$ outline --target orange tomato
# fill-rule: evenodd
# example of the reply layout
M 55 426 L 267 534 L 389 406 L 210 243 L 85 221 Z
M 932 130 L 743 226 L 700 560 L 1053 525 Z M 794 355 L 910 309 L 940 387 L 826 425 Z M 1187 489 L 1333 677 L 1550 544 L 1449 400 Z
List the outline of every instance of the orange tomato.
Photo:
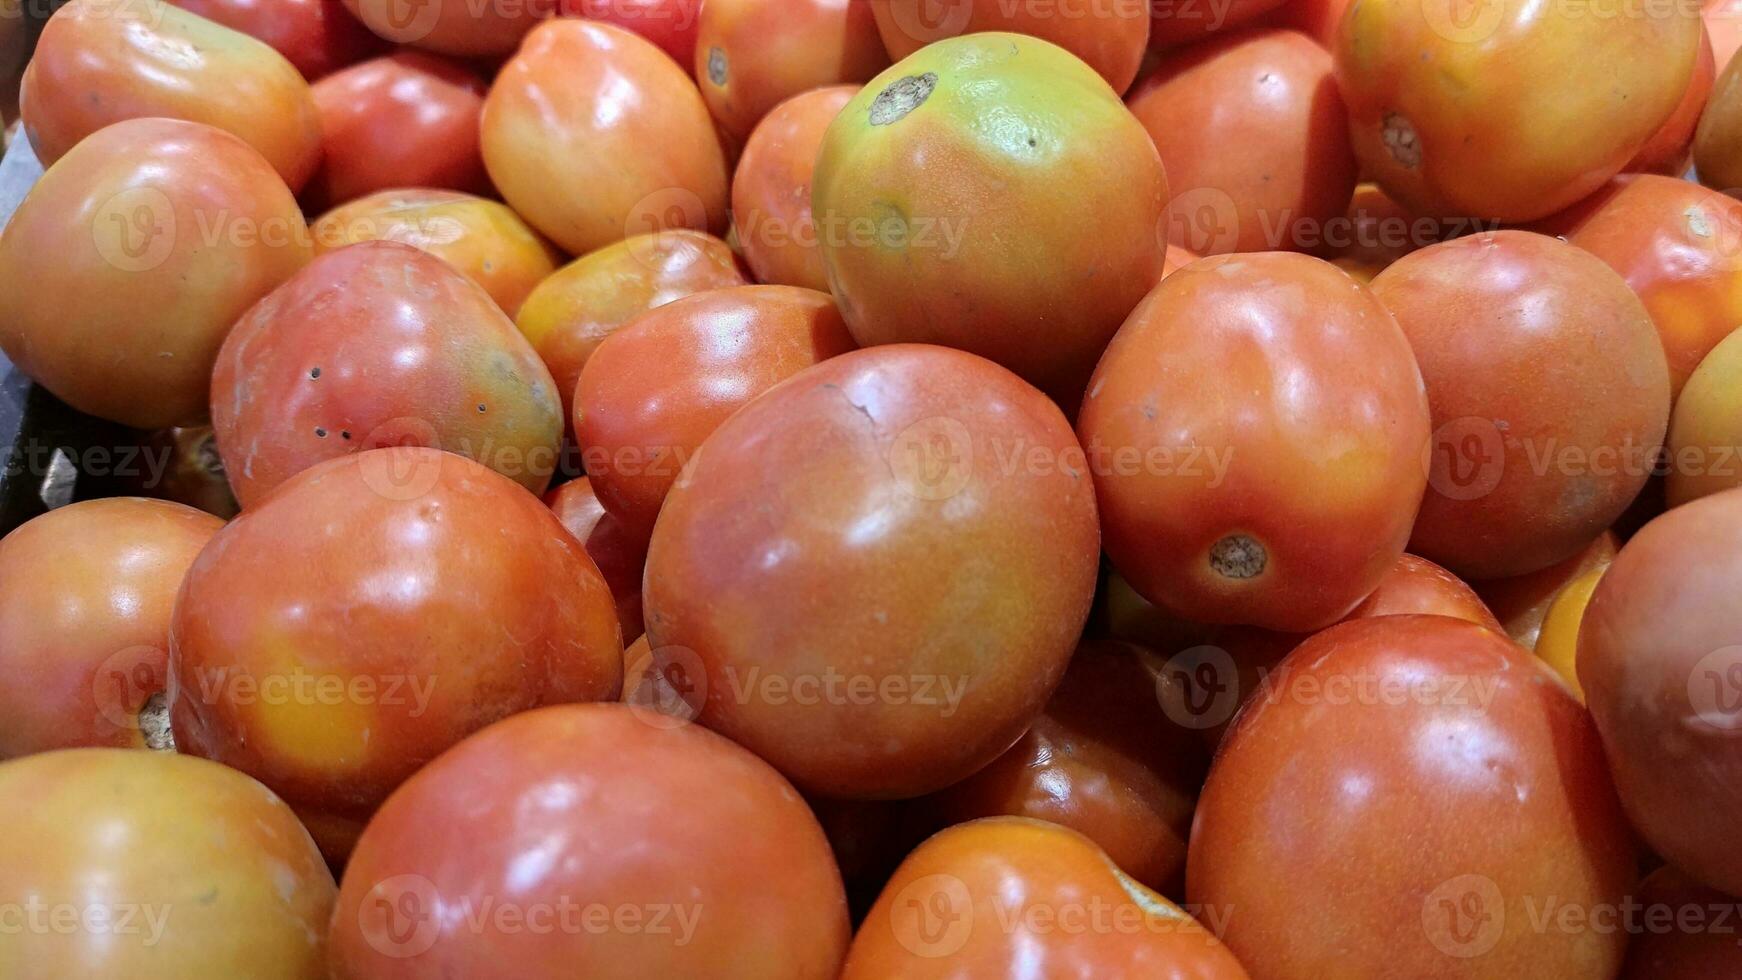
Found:
M 645 631 L 641 599 L 642 583 L 647 547 L 647 537 L 635 533 L 603 507 L 593 489 L 590 478 L 582 477 L 563 484 L 547 493 L 544 500 L 568 532 L 581 542 L 611 589 L 624 639 L 630 641 L 641 638 Z M 637 661 L 635 655 L 626 649 L 624 657 L 626 669 Z M 626 683 L 624 695 L 631 693 Z
M 1527 648 L 1534 648 L 1537 644 L 1544 619 L 1555 598 L 1567 584 L 1591 569 L 1605 567 L 1612 561 L 1620 545 L 1614 532 L 1605 531 L 1575 555 L 1538 571 L 1517 576 L 1476 582 L 1474 588 L 1514 640 Z
M 1714 86 L 1716 71 L 1710 37 L 1703 33 L 1693 74 L 1676 109 L 1657 132 L 1623 169 L 1627 172 L 1662 174 L 1680 178 L 1688 172 L 1691 162 L 1692 145 L 1698 123 Z
M 701 5 L 693 71 L 709 110 L 725 132 L 739 141 L 749 136 L 764 116 L 781 102 L 815 88 L 867 81 L 888 66 L 890 58 L 879 37 L 870 6 L 862 0 L 709 0 Z
M 508 55 L 540 21 L 555 14 L 558 0 L 495 0 L 485 3 L 474 0 L 343 0 L 345 7 L 377 35 L 396 44 L 409 45 L 445 55 L 469 58 L 495 58 Z
M 386 45 L 345 9 L 339 0 L 274 0 L 268 4 L 251 0 L 170 0 L 174 5 L 265 42 L 285 57 L 311 82 L 374 55 Z
M 1064 48 L 1098 72 L 1118 94 L 1129 89 L 1142 64 L 1150 31 L 1149 5 L 1141 1 L 1053 4 L 1015 3 L 999 0 L 870 0 L 882 42 L 893 59 L 901 60 L 927 44 L 959 35 L 987 32 L 1007 32 L 1033 36 Z
M 859 89 L 854 86 L 836 86 L 812 90 L 781 103 L 759 123 L 745 145 L 732 185 L 734 228 L 739 246 L 758 281 L 804 287 L 824 291 L 829 289 L 811 209 L 812 174 L 826 129 Z
M 1576 665 L 1578 637 L 1585 610 L 1598 583 L 1606 571 L 1606 566 L 1588 570 L 1567 583 L 1550 604 L 1534 649 L 1536 654 L 1550 665 L 1581 701 L 1585 698 L 1578 678 Z
M 1677 506 L 1742 484 L 1742 415 L 1737 402 L 1742 393 L 1742 333 L 1733 333 L 1713 348 L 1690 377 L 1673 410 L 1668 438 L 1668 470 L 1665 487 L 1668 505 Z

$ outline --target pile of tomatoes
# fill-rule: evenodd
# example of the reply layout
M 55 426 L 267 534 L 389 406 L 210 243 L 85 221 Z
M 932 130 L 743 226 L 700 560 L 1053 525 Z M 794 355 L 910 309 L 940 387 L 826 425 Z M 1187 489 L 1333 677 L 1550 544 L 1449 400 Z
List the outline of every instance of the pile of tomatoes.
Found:
M 919 0 L 70 0 L 46 21 L 22 76 L 18 145 L 46 168 L 0 233 L 0 351 L 36 383 L 78 411 L 139 431 L 147 447 L 209 446 L 206 485 L 159 473 L 147 496 L 90 498 L 47 512 L 0 541 L 0 978 L 1091 977 L 1742 978 L 1742 200 L 1742 12 L 1718 0 Z

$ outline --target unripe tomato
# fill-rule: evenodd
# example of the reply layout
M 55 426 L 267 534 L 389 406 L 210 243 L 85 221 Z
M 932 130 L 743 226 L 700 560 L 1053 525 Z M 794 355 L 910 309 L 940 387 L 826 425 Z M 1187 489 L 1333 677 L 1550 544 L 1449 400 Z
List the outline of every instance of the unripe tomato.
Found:
M 857 91 L 856 86 L 836 86 L 812 90 L 781 103 L 760 122 L 746 143 L 731 186 L 735 235 L 747 262 L 759 282 L 798 286 L 825 291 L 829 289 L 811 209 L 812 175 L 827 128 Z
M 343 0 L 345 7 L 377 35 L 389 41 L 455 57 L 488 59 L 509 55 L 538 23 L 554 14 L 559 0 L 415 0 Z
M 892 59 L 901 60 L 928 44 L 959 35 L 987 32 L 1008 32 L 1036 37 L 1065 48 L 1100 74 L 1117 93 L 1125 93 L 1138 73 L 1149 40 L 1150 20 L 1148 4 L 1141 0 L 1054 4 L 1012 3 L 1002 0 L 869 0 L 882 40 Z
M 1712 350 L 1690 377 L 1673 410 L 1667 443 L 1668 469 L 1665 487 L 1668 505 L 1677 506 L 1742 484 L 1742 408 L 1737 401 L 1742 398 L 1742 333 L 1733 332 Z
M 1613 531 L 1605 531 L 1577 554 L 1541 570 L 1513 577 L 1475 582 L 1474 588 L 1500 621 L 1508 635 L 1526 648 L 1535 649 L 1543 622 L 1552 603 L 1565 586 L 1591 569 L 1607 567 L 1619 548 L 1619 541 Z
M 640 638 L 645 631 L 641 599 L 643 574 L 648 543 L 646 536 L 633 532 L 600 503 L 589 478 L 582 477 L 552 489 L 543 499 L 566 529 L 582 544 L 609 586 L 614 599 L 625 642 Z M 636 661 L 626 650 L 624 661 L 626 669 Z
M 1576 666 L 1578 637 L 1583 617 L 1595 588 L 1606 571 L 1605 565 L 1587 571 L 1570 581 L 1556 596 L 1550 604 L 1534 649 L 1535 653 L 1553 668 L 1582 702 L 1583 691 L 1578 679 Z
M 170 0 L 174 5 L 262 41 L 280 53 L 311 82 L 378 53 L 386 45 L 346 10 L 339 0 Z
M 809 90 L 832 85 L 864 83 L 890 65 L 869 4 L 859 0 L 707 0 L 701 7 L 694 67 L 695 77 L 709 109 L 726 133 L 739 140 L 748 137 L 763 117 L 779 103 Z
M 694 63 L 701 0 L 558 0 L 562 14 L 607 22 L 641 35 L 660 47 L 687 71 Z

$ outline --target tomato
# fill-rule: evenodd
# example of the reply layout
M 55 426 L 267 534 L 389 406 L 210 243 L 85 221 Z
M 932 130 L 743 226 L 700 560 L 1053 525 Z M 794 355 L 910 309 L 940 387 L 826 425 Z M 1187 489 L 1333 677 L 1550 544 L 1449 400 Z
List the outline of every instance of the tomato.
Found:
M 347 11 L 339 0 L 169 0 L 176 6 L 262 41 L 280 53 L 311 82 L 378 53 L 386 45 Z
M 1296 30 L 1307 35 L 1327 50 L 1334 49 L 1337 31 L 1351 0 L 1289 0 L 1257 20 L 1259 24 Z
M 891 57 L 901 60 L 924 46 L 950 37 L 981 32 L 1008 32 L 1035 37 L 1066 49 L 1100 74 L 1117 93 L 1125 93 L 1137 75 L 1145 53 L 1150 31 L 1148 4 L 1141 2 L 1066 4 L 1017 4 L 993 0 L 949 0 L 940 4 L 930 0 L 871 0 L 878 30 Z
M 593 252 L 566 265 L 535 287 L 523 303 L 515 322 L 551 370 L 564 404 L 565 420 L 572 414 L 574 394 L 584 365 L 604 339 L 641 314 L 683 297 L 707 290 L 749 284 L 727 243 L 703 232 L 672 230 L 636 236 Z
M 1649 478 L 1666 429 L 1671 386 L 1664 351 L 1645 308 L 1617 274 L 1584 250 L 1544 235 L 1509 230 L 1465 237 L 1426 248 L 1400 259 L 1372 281 L 1373 294 L 1392 311 L 1409 339 L 1426 384 L 1435 427 L 1429 485 L 1411 540 L 1411 550 L 1469 578 L 1496 578 L 1533 572 L 1578 553 L 1621 515 Z
M 724 155 L 703 101 L 690 77 L 649 42 L 618 27 L 566 18 L 541 25 L 502 69 L 485 100 L 481 128 L 483 156 L 490 175 L 508 203 L 530 223 L 572 254 L 581 255 L 638 233 L 672 228 L 725 229 L 728 173 Z
M 1606 567 L 1620 547 L 1615 533 L 1605 531 L 1577 554 L 1538 571 L 1514 577 L 1476 582 L 1474 587 L 1484 602 L 1495 614 L 1510 637 L 1527 648 L 1535 648 L 1544 619 L 1555 598 L 1566 585 L 1591 569 Z
M 284 796 L 305 820 L 330 860 L 341 863 L 366 818 L 401 781 L 464 736 L 508 714 L 549 703 L 615 698 L 621 682 L 621 643 L 611 592 L 582 548 L 535 496 L 468 459 L 424 448 L 392 448 L 333 459 L 300 473 L 221 530 L 191 568 L 178 601 L 171 636 L 170 714 L 178 748 L 249 772 Z
M 209 126 L 166 119 L 138 119 L 115 124 L 90 137 L 47 170 L 0 234 L 0 348 L 19 369 L 78 410 L 143 429 L 195 423 L 207 416 L 211 368 L 226 332 L 249 307 L 307 263 L 310 253 L 307 229 L 290 191 L 262 157 L 239 139 Z
M 1088 641 L 1079 646 L 1057 690 L 1026 734 L 1008 751 L 968 779 L 918 803 L 950 824 L 995 815 L 1027 816 L 1068 827 L 1093 840 L 1116 866 L 1145 887 L 1173 896 L 1182 893 L 1187 839 L 1196 796 L 1208 766 L 1208 753 L 1190 731 L 1173 723 L 1164 711 L 1138 648 L 1115 642 Z
M 599 499 L 632 530 L 649 534 L 670 487 L 706 438 L 733 412 L 781 380 L 854 347 L 831 297 L 813 290 L 783 286 L 746 286 L 715 290 L 674 301 L 645 314 L 601 342 L 580 374 L 572 423 L 583 461 Z
M 1097 75 L 1059 48 L 1031 38 L 1008 34 L 978 34 L 936 42 L 900 62 L 861 91 L 828 129 L 814 175 L 813 208 L 829 281 L 848 323 L 861 345 L 916 341 L 960 348 L 1002 364 L 1074 410 L 1096 359 L 1119 324 L 1162 274 L 1166 243 L 1161 233 L 1168 183 L 1148 135 Z M 998 138 L 987 138 L 985 120 L 999 119 Z
M 662 49 L 687 71 L 694 63 L 701 0 L 558 0 L 562 14 L 607 22 L 641 35 Z
M 490 192 L 479 145 L 479 120 L 488 83 L 472 68 L 428 53 L 406 50 L 360 63 L 321 80 L 312 87 L 321 125 L 324 161 L 309 190 L 308 197 L 321 207 L 341 204 L 379 191 L 414 187 L 449 189 L 473 193 Z
M 1631 819 L 1653 851 L 1698 880 L 1733 895 L 1742 891 L 1742 856 L 1734 848 L 1734 813 L 1742 801 L 1742 710 L 1742 648 L 1737 648 L 1738 620 L 1731 577 L 1742 570 L 1742 491 L 1724 491 L 1674 509 L 1648 524 L 1625 545 L 1596 587 L 1579 629 L 1577 667 L 1590 709 L 1600 731 L 1620 795 Z
M 317 255 L 362 241 L 389 240 L 413 246 L 440 258 L 483 288 L 507 316 L 514 317 L 530 291 L 555 271 L 561 256 L 508 207 L 496 201 L 451 191 L 418 189 L 382 192 L 350 202 L 323 215 L 311 226 Z
M 1163 268 L 1163 276 L 1170 275 L 1174 272 L 1196 261 L 1202 257 L 1196 253 L 1182 246 L 1171 244 L 1167 250 Z
M 1732 333 L 1713 348 L 1691 375 L 1673 409 L 1668 438 L 1667 500 L 1673 507 L 1742 484 L 1742 464 L 1737 461 L 1742 449 L 1742 415 L 1738 414 L 1737 398 L 1742 395 L 1742 333 Z
M 536 25 L 556 12 L 559 0 L 494 0 L 485 4 L 475 0 L 343 0 L 345 7 L 373 32 L 389 41 L 455 57 L 489 59 L 510 55 Z
M 1602 747 L 1587 715 L 1545 665 L 1494 630 L 1437 616 L 1388 616 L 1341 624 L 1308 640 L 1285 661 L 1267 694 L 1243 712 L 1215 759 L 1195 819 L 1188 862 L 1188 899 L 1209 908 L 1233 908 L 1223 938 L 1255 976 L 1586 977 L 1615 975 L 1627 936 L 1622 932 L 1528 926 L 1567 907 L 1582 911 L 1617 907 L 1635 881 L 1637 852 L 1604 766 Z M 1278 869 L 1287 869 L 1287 886 L 1278 887 Z
M 774 770 L 743 749 L 696 726 L 652 724 L 637 709 L 618 705 L 577 705 L 540 710 L 512 717 L 465 740 L 408 781 L 372 820 L 347 868 L 334 917 L 332 968 L 336 979 L 369 978 L 586 976 L 591 979 L 709 976 L 769 980 L 833 980 L 850 938 L 845 899 L 826 838 L 806 804 Z
M 665 501 L 650 545 L 644 595 L 650 644 L 661 669 L 680 668 L 704 723 L 756 752 L 810 793 L 847 798 L 913 797 L 959 781 L 995 758 L 1020 737 L 1056 686 L 1084 625 L 1095 583 L 1100 545 L 1093 494 L 1077 444 L 1058 408 L 1006 370 L 968 353 L 923 345 L 895 345 L 841 355 L 801 372 L 736 412 L 709 436 Z
M 1732 58 L 1728 66 L 1717 78 L 1709 101 L 1696 130 L 1694 149 L 1694 163 L 1701 181 L 1708 186 L 1724 190 L 1742 186 L 1742 60 Z
M 230 483 L 243 507 L 253 506 L 290 477 L 324 460 L 386 446 L 431 446 L 475 459 L 538 494 L 546 488 L 555 468 L 562 426 L 555 383 L 525 339 L 480 288 L 434 256 L 398 242 L 367 242 L 324 255 L 249 311 L 225 340 L 212 381 L 213 424 Z
M 1518 223 L 1544 217 L 1581 199 L 1622 169 L 1671 117 L 1693 78 L 1702 32 L 1696 9 L 1687 4 L 1648 5 L 1604 15 L 1554 4 L 1487 5 L 1476 11 L 1461 9 L 1455 0 L 1365 0 L 1351 5 L 1335 49 L 1336 78 L 1349 111 L 1355 151 L 1363 171 L 1400 202 L 1421 214 L 1438 217 L 1473 216 Z
M 1257 0 L 1149 0 L 1152 16 L 1149 43 L 1153 50 L 1162 51 L 1182 44 L 1201 40 L 1209 35 L 1256 21 L 1279 7 L 1285 8 L 1313 2 L 1309 0 Z
M 1710 38 L 1703 32 L 1693 74 L 1675 110 L 1654 135 L 1624 168 L 1626 172 L 1655 173 L 1676 177 L 1686 174 L 1691 164 L 1692 145 L 1697 125 L 1713 88 L 1716 72 Z
M 1287 252 L 1206 258 L 1167 278 L 1133 313 L 1101 359 L 1077 424 L 1098 492 L 1108 556 L 1140 595 L 1178 616 L 1200 622 L 1241 623 L 1293 631 L 1317 629 L 1344 616 L 1375 587 L 1402 553 L 1425 481 L 1419 459 L 1428 438 L 1428 407 L 1408 344 L 1392 319 L 1366 289 L 1327 263 Z
M 826 291 L 828 286 L 811 209 L 812 173 L 827 127 L 858 90 L 855 86 L 837 86 L 812 90 L 781 103 L 760 122 L 746 143 L 732 183 L 734 229 L 747 262 L 759 282 L 784 284 Z
M 648 543 L 646 537 L 635 533 L 602 506 L 589 479 L 583 476 L 553 489 L 543 499 L 566 529 L 581 542 L 608 585 L 613 596 L 623 636 L 626 641 L 642 636 L 645 630 L 641 602 L 642 580 Z M 624 660 L 626 666 L 635 661 L 627 651 Z
M 1245 980 L 1247 974 L 1217 937 L 1178 906 L 1121 873 L 1091 840 L 1068 828 L 1022 817 L 994 817 L 952 827 L 930 838 L 901 864 L 856 935 L 841 979 L 1025 976 L 1109 976 L 1205 980 Z
M 8 927 L 0 948 L 0 973 L 10 977 L 126 977 L 132 980 L 213 980 L 243 976 L 265 980 L 318 980 L 325 977 L 325 933 L 335 898 L 334 880 L 303 827 L 285 804 L 255 781 L 222 765 L 172 754 L 88 748 L 38 754 L 0 764 L 0 797 L 12 802 L 0 844 L 0 902 L 8 911 Z
M 1470 230 L 1473 223 L 1451 222 L 1417 216 L 1393 200 L 1375 183 L 1357 184 L 1343 221 L 1327 224 L 1324 245 L 1333 264 L 1365 283 L 1370 283 L 1374 277 L 1398 259 L 1419 249 Z
M 1736 899 L 1697 884 L 1667 865 L 1648 876 L 1639 888 L 1637 917 L 1630 924 L 1633 932 L 1620 980 L 1655 980 L 1671 976 L 1680 980 L 1721 980 L 1742 974 L 1742 943 L 1738 943 L 1731 921 L 1736 911 Z
M 1167 56 L 1132 92 L 1127 102 L 1156 144 L 1174 196 L 1167 211 L 1170 244 L 1184 245 L 1201 254 L 1274 250 L 1322 251 L 1329 222 L 1345 215 L 1357 179 L 1343 105 L 1331 76 L 1331 56 L 1305 36 L 1292 31 L 1259 29 L 1226 34 Z
M 0 700 L 8 706 L 0 721 L 0 759 L 71 746 L 163 747 L 161 709 L 172 607 L 184 573 L 222 521 L 178 504 L 139 498 L 109 498 L 76 503 L 31 519 L 0 540 Z
M 1715 68 L 1721 73 L 1733 59 L 1738 49 L 1742 47 L 1742 3 L 1737 0 L 1707 0 L 1702 6 L 1702 16 L 1713 51 Z
M 855 0 L 707 0 L 701 8 L 693 72 L 710 111 L 726 133 L 740 140 L 750 135 L 760 120 L 779 103 L 813 88 L 868 81 L 891 62 L 878 33 L 869 4 Z
M 53 164 L 95 131 L 119 121 L 144 117 L 166 117 L 207 124 L 236 135 L 263 155 L 293 191 L 302 187 L 321 159 L 320 123 L 308 83 L 284 57 L 258 40 L 157 0 L 73 0 L 59 8 L 44 28 L 22 80 L 21 113 L 33 147 L 42 163 Z
M 1606 571 L 1606 566 L 1600 566 L 1586 571 L 1570 581 L 1554 598 L 1547 611 L 1534 649 L 1537 655 L 1550 665 L 1582 702 L 1584 696 L 1578 680 L 1576 666 L 1578 637 L 1584 613 L 1596 586 Z

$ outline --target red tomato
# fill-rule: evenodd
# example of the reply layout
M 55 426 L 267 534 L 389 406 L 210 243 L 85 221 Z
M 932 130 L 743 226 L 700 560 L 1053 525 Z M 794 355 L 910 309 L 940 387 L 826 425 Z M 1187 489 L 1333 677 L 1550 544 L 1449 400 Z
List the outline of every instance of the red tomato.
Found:
M 524 37 L 541 21 L 556 12 L 559 0 L 413 0 L 342 0 L 347 9 L 377 35 L 396 44 L 409 45 L 445 55 L 468 58 L 498 58 L 513 53 Z
M 536 493 L 542 493 L 554 472 L 563 424 L 555 384 L 534 351 L 483 290 L 438 258 L 398 242 L 366 242 L 324 255 L 255 306 L 235 326 L 221 350 L 212 382 L 213 425 L 228 477 L 241 505 L 251 507 L 292 476 L 324 460 L 386 446 L 431 446 L 475 459 Z
M 283 56 L 258 40 L 157 0 L 73 0 L 57 10 L 44 29 L 21 82 L 21 113 L 34 150 L 44 164 L 53 164 L 87 136 L 115 122 L 144 117 L 166 117 L 211 125 L 240 137 L 267 159 L 293 191 L 302 188 L 321 159 L 320 123 L 307 81 Z
M 641 637 L 645 630 L 641 602 L 642 580 L 648 543 L 646 537 L 632 532 L 619 520 L 605 510 L 593 489 L 590 479 L 584 477 L 567 482 L 551 491 L 543 498 L 566 529 L 582 544 L 612 591 L 623 636 L 626 641 Z M 632 663 L 634 658 L 625 652 L 625 665 Z
M 311 82 L 375 54 L 386 45 L 346 10 L 340 0 L 170 0 L 174 5 L 262 41 L 283 55 Z
M 602 503 L 636 533 L 649 534 L 668 491 L 708 435 L 739 408 L 785 378 L 854 347 L 831 297 L 813 290 L 783 286 L 746 286 L 715 290 L 677 300 L 645 314 L 604 340 L 587 361 L 576 390 L 573 426 L 586 470 Z
M 958 781 L 997 757 L 1025 731 L 1057 683 L 1084 624 L 1094 588 L 1099 551 L 1093 494 L 1076 441 L 1058 408 L 1008 372 L 968 353 L 921 345 L 894 345 L 845 354 L 801 372 L 741 409 L 713 431 L 667 498 L 650 545 L 644 597 L 650 645 L 660 667 L 681 670 L 704 723 L 752 749 L 810 792 L 837 797 L 891 798 L 924 794 Z
M 1307 35 L 1327 50 L 1334 49 L 1337 31 L 1351 0 L 1288 0 L 1258 20 L 1259 24 L 1296 30 Z
M 1160 980 L 1245 980 L 1247 974 L 1218 938 L 1174 903 L 1125 876 L 1092 841 L 1071 829 L 1024 817 L 992 817 L 949 828 L 924 843 L 901 865 L 855 936 L 841 980 L 865 980 L 976 977 L 1142 977 Z
M 1429 614 L 1461 619 L 1499 631 L 1501 624 L 1472 588 L 1447 570 L 1424 559 L 1405 553 L 1375 590 L 1355 608 L 1348 618 L 1352 619 L 1405 614 Z
M 688 72 L 694 63 L 701 0 L 558 0 L 562 14 L 607 22 L 641 35 L 662 49 Z
M 1557 239 L 1518 230 L 1459 238 L 1405 256 L 1373 280 L 1373 294 L 1395 314 L 1414 351 L 1426 384 L 1435 428 L 1428 490 L 1411 539 L 1411 550 L 1469 578 L 1495 578 L 1533 572 L 1578 553 L 1621 515 L 1649 478 L 1665 433 L 1671 388 L 1663 348 L 1643 305 L 1621 278 L 1590 254 Z
M 1593 569 L 1606 567 L 1613 559 L 1620 544 L 1613 532 L 1605 531 L 1577 554 L 1540 570 L 1514 577 L 1476 582 L 1474 587 L 1484 602 L 1494 613 L 1510 636 L 1527 649 L 1534 649 L 1546 614 L 1554 599 L 1567 584 Z
M 1624 168 L 1626 172 L 1657 173 L 1679 178 L 1687 173 L 1691 163 L 1692 144 L 1697 125 L 1713 88 L 1716 71 L 1710 38 L 1703 34 L 1693 74 L 1675 110 L 1654 135 Z
M 788 783 L 751 753 L 698 727 L 662 725 L 632 706 L 578 705 L 534 711 L 503 721 L 462 742 L 408 781 L 370 822 L 345 873 L 333 922 L 333 975 L 337 980 L 448 977 L 582 976 L 602 980 L 704 976 L 726 980 L 832 980 L 838 973 L 850 933 L 841 879 L 818 821 Z
M 450 745 L 501 717 L 542 704 L 615 698 L 621 682 L 621 642 L 611 593 L 590 559 L 538 498 L 474 462 L 430 448 L 392 448 L 329 460 L 298 475 L 220 531 L 189 572 L 178 601 L 171 638 L 171 716 L 178 749 L 226 763 L 260 778 L 295 806 L 331 861 L 342 862 L 366 819 L 397 785 Z
M 725 229 L 728 174 L 724 155 L 703 101 L 690 78 L 647 40 L 618 28 L 590 21 L 563 19 L 541 25 L 500 72 L 486 99 L 480 128 L 486 169 L 508 203 L 533 225 L 573 255 L 583 254 L 635 234 L 671 228 Z
M 1738 942 L 1734 920 L 1738 904 L 1735 898 L 1697 884 L 1667 865 L 1648 876 L 1639 888 L 1636 917 L 1627 922 L 1632 933 L 1621 980 L 1658 980 L 1671 977 L 1681 980 L 1726 980 L 1742 975 L 1742 942 Z
M 1496 631 L 1438 616 L 1388 616 L 1341 624 L 1308 640 L 1284 662 L 1268 693 L 1243 712 L 1215 759 L 1195 819 L 1188 864 L 1188 898 L 1206 907 L 1232 909 L 1223 938 L 1256 976 L 1281 979 L 1331 976 L 1468 977 L 1612 977 L 1621 963 L 1625 932 L 1528 926 L 1570 908 L 1582 914 L 1618 906 L 1636 880 L 1637 851 L 1605 769 L 1601 745 L 1586 713 L 1546 666 Z M 1278 887 L 1278 869 L 1287 869 L 1288 887 Z
M 778 104 L 812 88 L 867 81 L 889 65 L 890 59 L 878 34 L 870 5 L 859 0 L 708 0 L 701 7 L 694 73 L 709 109 L 725 132 L 739 141 L 749 136 L 760 120 Z
M 1165 57 L 1128 98 L 1129 107 L 1150 134 L 1161 156 L 1173 196 L 1167 215 L 1170 244 L 1183 245 L 1200 254 L 1276 250 L 1325 251 L 1328 223 L 1345 215 L 1356 181 L 1356 166 L 1350 146 L 1344 107 L 1331 76 L 1331 56 L 1305 36 L 1292 31 L 1256 29 L 1224 35 Z
M 1480 227 L 1478 222 L 1445 221 L 1417 216 L 1393 200 L 1376 184 L 1364 183 L 1356 187 L 1343 221 L 1327 224 L 1324 243 L 1332 263 L 1365 283 L 1370 283 L 1375 276 L 1401 257 L 1426 246 Z
M 30 520 L 0 540 L 0 701 L 8 706 L 0 719 L 0 759 L 72 746 L 167 747 L 162 715 L 171 610 L 184 574 L 222 521 L 179 504 L 138 498 L 111 498 L 75 503 Z
M 140 119 L 115 124 L 86 139 L 44 173 L 0 235 L 0 347 L 19 369 L 79 410 L 142 429 L 197 423 L 207 415 L 211 369 L 226 333 L 250 306 L 309 262 L 309 232 L 290 192 L 264 158 L 236 137 L 205 125 L 165 119 Z
M 1137 75 L 1145 53 L 1150 30 L 1148 5 L 1141 1 L 1050 4 L 1012 3 L 1002 0 L 871 0 L 878 30 L 891 57 L 899 61 L 928 44 L 959 35 L 986 32 L 1007 32 L 1033 36 L 1060 46 L 1089 65 L 1118 93 L 1124 93 Z
M 322 207 L 345 203 L 378 191 L 405 188 L 437 188 L 484 194 L 490 190 L 479 146 L 479 120 L 488 83 L 470 67 L 428 53 L 406 50 L 358 64 L 318 81 L 312 88 L 320 119 L 325 160 L 309 190 L 309 198 Z
M 812 90 L 781 103 L 760 122 L 746 143 L 732 183 L 732 207 L 737 241 L 758 281 L 804 287 L 824 291 L 829 289 L 811 209 L 812 174 L 826 129 L 858 90 L 856 86 L 837 86 Z
M 1652 850 L 1701 882 L 1732 894 L 1742 893 L 1742 856 L 1735 847 L 1735 814 L 1742 798 L 1742 647 L 1736 646 L 1740 623 L 1730 576 L 1742 574 L 1742 491 L 1727 490 L 1676 508 L 1647 525 L 1620 551 L 1596 588 L 1578 631 L 1577 671 L 1628 814 Z
M 1255 21 L 1284 4 L 1284 0 L 1149 0 L 1152 13 L 1152 19 L 1149 42 L 1151 48 L 1158 51 L 1201 39 L 1209 35 Z M 1292 0 L 1290 6 L 1312 0 Z
M 1425 483 L 1420 460 L 1429 435 L 1427 400 L 1408 344 L 1395 322 L 1364 287 L 1320 259 L 1273 251 L 1200 260 L 1166 279 L 1134 312 L 1107 349 L 1088 389 L 1077 427 L 1094 474 L 1109 558 L 1141 596 L 1185 619 L 1299 631 L 1319 628 L 1344 616 L 1376 586 L 1402 553 Z
M 246 775 L 213 763 L 174 754 L 89 748 L 39 754 L 0 764 L 0 799 L 12 801 L 0 839 L 0 900 L 9 911 L 5 942 L 0 944 L 0 974 L 9 977 L 125 977 L 131 980 L 214 980 L 244 976 L 261 980 L 320 980 L 326 976 L 325 936 L 335 899 L 333 879 L 307 832 L 281 800 Z

